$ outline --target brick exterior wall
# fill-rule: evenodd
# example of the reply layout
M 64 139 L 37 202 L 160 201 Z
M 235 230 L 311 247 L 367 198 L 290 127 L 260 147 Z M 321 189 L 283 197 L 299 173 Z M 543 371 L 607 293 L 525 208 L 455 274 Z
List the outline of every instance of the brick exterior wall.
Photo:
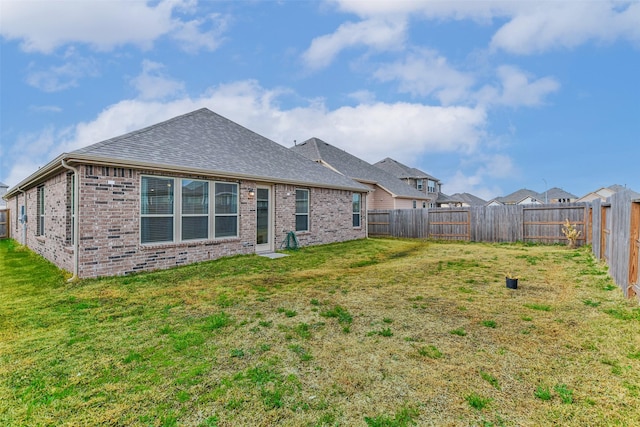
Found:
M 70 188 L 70 180 L 66 171 L 43 182 L 45 205 L 44 235 L 37 235 L 38 214 L 37 187 L 29 188 L 24 195 L 20 193 L 7 202 L 11 209 L 10 225 L 13 238 L 68 272 L 73 270 L 73 248 L 71 241 L 70 229 L 67 223 L 70 212 L 70 199 L 68 195 Z M 27 222 L 27 229 L 23 236 L 23 226 L 18 220 L 20 209 L 22 205 L 26 206 Z M 26 243 L 23 239 L 26 234 Z
M 249 196 L 249 189 L 255 190 L 258 183 L 252 181 L 163 173 L 147 170 L 124 169 L 91 165 L 79 166 L 79 274 L 80 278 L 120 275 L 136 272 L 163 269 L 233 255 L 254 253 L 256 238 L 256 198 Z M 140 186 L 142 175 L 235 182 L 239 184 L 238 205 L 239 236 L 233 238 L 157 244 L 140 244 Z M 71 240 L 71 180 L 66 172 L 45 181 L 45 236 L 37 236 L 37 187 L 27 190 L 27 206 L 28 216 L 26 245 L 66 271 L 73 271 L 73 246 Z M 352 228 L 352 192 L 332 189 L 308 188 L 310 192 L 310 231 L 297 234 L 301 246 L 338 242 L 366 237 L 366 210 L 363 195 L 361 228 Z M 275 183 L 272 187 L 272 202 L 274 206 L 274 248 L 279 249 L 288 232 L 295 229 L 295 189 L 300 187 Z M 15 239 L 22 242 L 21 224 L 16 222 L 14 197 L 8 202 L 12 206 L 11 227 Z M 18 197 L 18 207 L 25 202 L 21 193 Z

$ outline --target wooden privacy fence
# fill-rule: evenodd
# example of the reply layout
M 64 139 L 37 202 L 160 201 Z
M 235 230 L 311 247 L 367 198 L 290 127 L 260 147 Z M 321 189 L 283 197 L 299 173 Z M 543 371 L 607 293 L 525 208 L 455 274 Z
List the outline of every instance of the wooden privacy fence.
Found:
M 595 256 L 605 262 L 609 268 L 609 273 L 615 282 L 621 289 L 627 297 L 640 297 L 639 268 L 640 260 L 640 195 L 630 190 L 625 190 L 612 195 L 606 203 L 596 199 L 591 205 L 591 214 L 593 218 L 592 241 L 592 249 Z
M 374 210 L 368 211 L 368 233 L 372 236 L 383 236 L 413 238 L 419 238 L 427 236 L 427 227 L 428 221 L 427 210 L 423 209 L 403 209 L 401 210 Z
M 10 230 L 9 221 L 9 210 L 4 209 L 0 209 L 0 239 L 4 239 L 9 237 L 9 228 Z
M 562 226 L 567 218 L 582 233 L 577 244 L 584 244 L 590 234 L 589 209 L 587 204 L 564 204 L 562 205 L 516 205 L 451 208 L 390 210 L 373 210 L 368 212 L 369 220 L 369 235 L 376 236 L 427 238 L 484 242 L 511 242 L 522 241 L 548 243 L 563 243 L 567 241 L 562 232 Z

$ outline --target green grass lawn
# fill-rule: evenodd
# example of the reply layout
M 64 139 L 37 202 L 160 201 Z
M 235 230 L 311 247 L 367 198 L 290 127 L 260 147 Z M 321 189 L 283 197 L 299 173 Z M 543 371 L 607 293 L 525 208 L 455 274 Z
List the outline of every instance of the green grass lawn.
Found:
M 277 260 L 254 256 L 240 256 L 154 273 L 67 283 L 61 271 L 11 240 L 0 241 L 0 425 L 315 426 L 507 425 L 511 426 L 570 425 L 638 425 L 640 418 L 640 307 L 626 300 L 586 249 L 569 250 L 564 247 L 425 242 L 414 240 L 371 239 L 303 249 Z M 506 289 L 504 276 L 508 270 L 520 277 L 518 290 Z

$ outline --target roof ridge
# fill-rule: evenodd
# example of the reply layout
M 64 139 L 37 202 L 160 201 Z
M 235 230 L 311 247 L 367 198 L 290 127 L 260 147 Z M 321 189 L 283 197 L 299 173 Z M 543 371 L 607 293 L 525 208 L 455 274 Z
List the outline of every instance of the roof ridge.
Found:
M 214 112 L 203 106 L 202 108 L 182 114 L 154 124 L 132 131 L 103 140 L 89 145 L 73 151 L 69 154 L 77 153 L 75 154 L 84 153 L 90 149 L 100 148 L 120 140 L 126 139 L 131 137 L 149 132 L 157 128 L 182 119 L 186 117 L 206 112 L 214 114 Z

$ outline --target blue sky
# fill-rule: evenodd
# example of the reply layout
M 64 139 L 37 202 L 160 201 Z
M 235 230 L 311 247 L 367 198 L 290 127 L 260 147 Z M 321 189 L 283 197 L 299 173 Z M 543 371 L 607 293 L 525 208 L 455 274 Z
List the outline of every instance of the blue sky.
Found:
M 388 156 L 442 179 L 444 193 L 469 192 L 488 200 L 525 187 L 542 192 L 558 186 L 579 196 L 614 183 L 640 189 L 640 2 L 595 1 L 500 2 L 372 0 L 282 1 L 219 1 L 165 0 L 146 2 L 106 0 L 66 1 L 0 0 L 0 180 L 12 186 L 58 155 L 204 106 L 287 147 L 315 136 L 373 163 Z

